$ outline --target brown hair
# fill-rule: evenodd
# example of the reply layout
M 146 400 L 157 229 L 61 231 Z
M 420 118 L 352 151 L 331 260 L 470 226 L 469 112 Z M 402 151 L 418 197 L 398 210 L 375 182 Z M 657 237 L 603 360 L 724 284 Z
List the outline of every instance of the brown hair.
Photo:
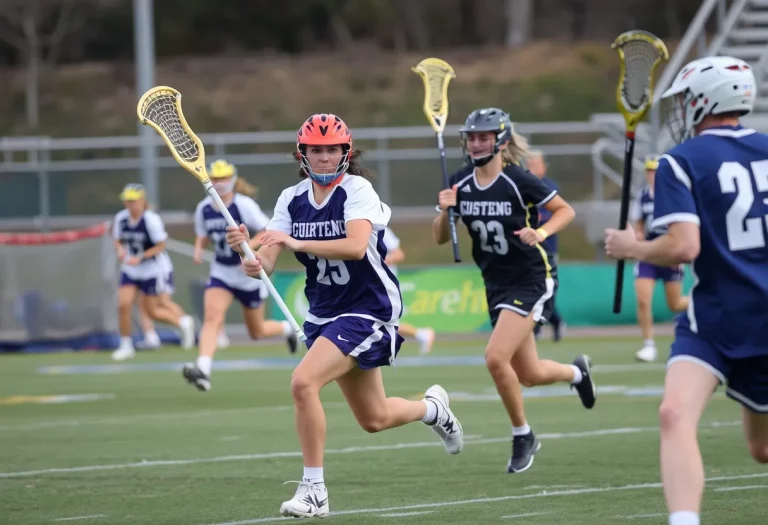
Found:
M 238 176 L 237 180 L 235 181 L 234 192 L 254 198 L 257 193 L 257 187 L 251 184 L 241 177 Z
M 361 176 L 369 180 L 374 178 L 373 172 L 362 165 L 362 158 L 364 151 L 357 149 L 353 149 L 349 157 L 349 165 L 345 173 L 352 175 Z M 303 179 L 309 177 L 301 166 L 298 171 L 299 177 Z M 300 156 L 299 152 L 294 152 L 294 157 L 296 160 L 300 160 Z

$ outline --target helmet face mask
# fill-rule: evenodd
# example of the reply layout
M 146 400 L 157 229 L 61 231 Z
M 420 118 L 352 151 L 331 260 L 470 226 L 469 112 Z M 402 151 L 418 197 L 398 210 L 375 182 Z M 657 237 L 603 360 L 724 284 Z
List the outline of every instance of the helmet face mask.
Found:
M 756 84 L 753 70 L 744 60 L 723 56 L 716 56 L 694 60 L 682 68 L 671 86 L 662 96 L 667 106 L 665 112 L 667 126 L 673 139 L 680 143 L 694 136 L 697 128 L 707 116 L 731 113 L 742 116 L 752 112 L 756 94 Z
M 341 118 L 332 114 L 315 114 L 308 118 L 302 125 L 297 133 L 297 157 L 304 172 L 311 180 L 321 186 L 331 186 L 349 169 L 349 162 L 352 152 L 352 138 L 351 131 Z M 327 148 L 337 146 L 341 148 L 342 153 L 334 170 L 326 173 L 320 173 L 314 170 L 308 154 L 308 147 L 323 147 L 327 156 Z
M 464 125 L 459 131 L 460 132 L 462 148 L 467 161 L 475 167 L 480 167 L 488 164 L 501 149 L 503 145 L 507 143 L 511 140 L 514 129 L 513 125 L 507 113 L 497 108 L 484 108 L 473 111 L 467 118 Z M 494 132 L 495 138 L 491 151 L 486 155 L 474 157 L 468 152 L 467 144 L 470 133 L 479 133 L 482 132 Z

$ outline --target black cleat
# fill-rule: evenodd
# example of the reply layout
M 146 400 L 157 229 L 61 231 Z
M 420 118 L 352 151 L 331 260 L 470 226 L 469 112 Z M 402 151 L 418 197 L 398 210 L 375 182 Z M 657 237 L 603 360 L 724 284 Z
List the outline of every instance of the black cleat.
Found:
M 553 342 L 557 342 L 561 341 L 565 332 L 566 328 L 566 322 L 561 321 L 553 325 Z
M 519 473 L 530 469 L 534 461 L 535 454 L 540 450 L 541 444 L 535 436 L 533 432 L 523 435 L 513 436 L 512 447 L 512 454 L 507 466 L 507 473 Z
M 294 333 L 286 337 L 286 342 L 288 346 L 289 353 L 294 355 L 297 351 L 298 345 L 298 339 L 297 335 Z
M 596 399 L 596 388 L 593 380 L 591 376 L 591 361 L 587 355 L 580 355 L 573 361 L 573 365 L 580 369 L 582 376 L 582 380 L 579 384 L 571 385 L 571 389 L 575 388 L 579 395 L 581 401 L 585 408 L 590 409 L 595 405 Z
M 192 384 L 202 391 L 209 391 L 211 388 L 211 384 L 210 377 L 201 371 L 195 364 L 188 363 L 183 366 L 182 373 L 183 377 L 191 384 Z

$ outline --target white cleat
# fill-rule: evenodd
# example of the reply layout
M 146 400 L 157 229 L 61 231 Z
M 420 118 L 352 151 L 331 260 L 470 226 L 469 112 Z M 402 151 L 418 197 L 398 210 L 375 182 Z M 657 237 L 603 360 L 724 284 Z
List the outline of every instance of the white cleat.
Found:
M 293 498 L 282 503 L 280 509 L 281 516 L 293 517 L 310 518 L 314 517 L 321 518 L 329 515 L 329 506 L 327 489 L 324 483 L 311 483 L 301 481 Z
M 111 355 L 112 359 L 116 361 L 122 361 L 134 358 L 136 353 L 134 348 L 131 346 L 123 346 L 114 351 Z
M 654 346 L 644 346 L 643 348 L 636 352 L 635 356 L 638 361 L 650 363 L 656 361 L 657 357 L 657 348 Z
M 463 430 L 461 425 L 449 407 L 449 398 L 447 393 L 440 385 L 434 385 L 425 392 L 425 399 L 434 403 L 437 408 L 437 418 L 435 423 L 431 427 L 440 438 L 446 451 L 450 454 L 457 454 L 461 452 L 463 448 Z
M 189 349 L 193 348 L 195 341 L 195 332 L 194 319 L 188 315 L 181 318 L 179 322 L 179 328 L 181 331 L 181 345 L 183 349 Z
M 435 331 L 431 328 L 420 329 L 417 333 L 417 339 L 419 343 L 419 349 L 421 355 L 425 355 L 431 352 L 434 343 L 435 337 Z

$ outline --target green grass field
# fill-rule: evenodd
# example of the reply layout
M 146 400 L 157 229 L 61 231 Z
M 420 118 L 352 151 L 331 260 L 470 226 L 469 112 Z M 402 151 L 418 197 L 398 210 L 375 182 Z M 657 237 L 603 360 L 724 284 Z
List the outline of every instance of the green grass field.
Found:
M 300 478 L 302 464 L 294 431 L 289 382 L 292 363 L 280 345 L 239 347 L 222 351 L 213 378 L 213 391 L 203 394 L 184 383 L 178 369 L 190 356 L 175 348 L 141 354 L 127 365 L 114 365 L 106 353 L 1 356 L 0 364 L 0 523 L 16 525 L 54 523 L 133 524 L 240 524 L 279 521 L 279 504 L 292 496 L 295 486 L 282 483 Z M 511 428 L 482 363 L 483 340 L 438 340 L 432 355 L 419 361 L 414 343 L 404 345 L 397 368 L 384 371 L 388 394 L 416 398 L 431 384 L 440 383 L 453 395 L 452 406 L 466 433 L 466 447 L 459 456 L 447 456 L 431 430 L 419 423 L 373 435 L 359 429 L 335 385 L 328 386 L 323 394 L 328 422 L 326 473 L 332 512 L 331 523 L 346 524 L 628 523 L 665 524 L 666 518 L 657 465 L 658 445 L 657 413 L 664 366 L 634 364 L 635 339 L 571 339 L 559 344 L 542 341 L 541 355 L 569 362 L 577 353 L 588 352 L 597 366 L 595 377 L 601 391 L 595 410 L 585 411 L 566 387 L 542 387 L 526 391 L 528 418 L 543 443 L 533 469 L 523 474 L 505 474 Z M 703 523 L 750 524 L 764 522 L 768 472 L 750 460 L 738 424 L 740 407 L 718 392 L 705 415 L 700 433 L 708 480 L 703 511 Z M 450 367 L 439 359 L 453 356 L 464 365 Z M 257 367 L 254 359 L 268 359 L 273 368 Z M 93 398 L 70 397 L 97 393 Z

